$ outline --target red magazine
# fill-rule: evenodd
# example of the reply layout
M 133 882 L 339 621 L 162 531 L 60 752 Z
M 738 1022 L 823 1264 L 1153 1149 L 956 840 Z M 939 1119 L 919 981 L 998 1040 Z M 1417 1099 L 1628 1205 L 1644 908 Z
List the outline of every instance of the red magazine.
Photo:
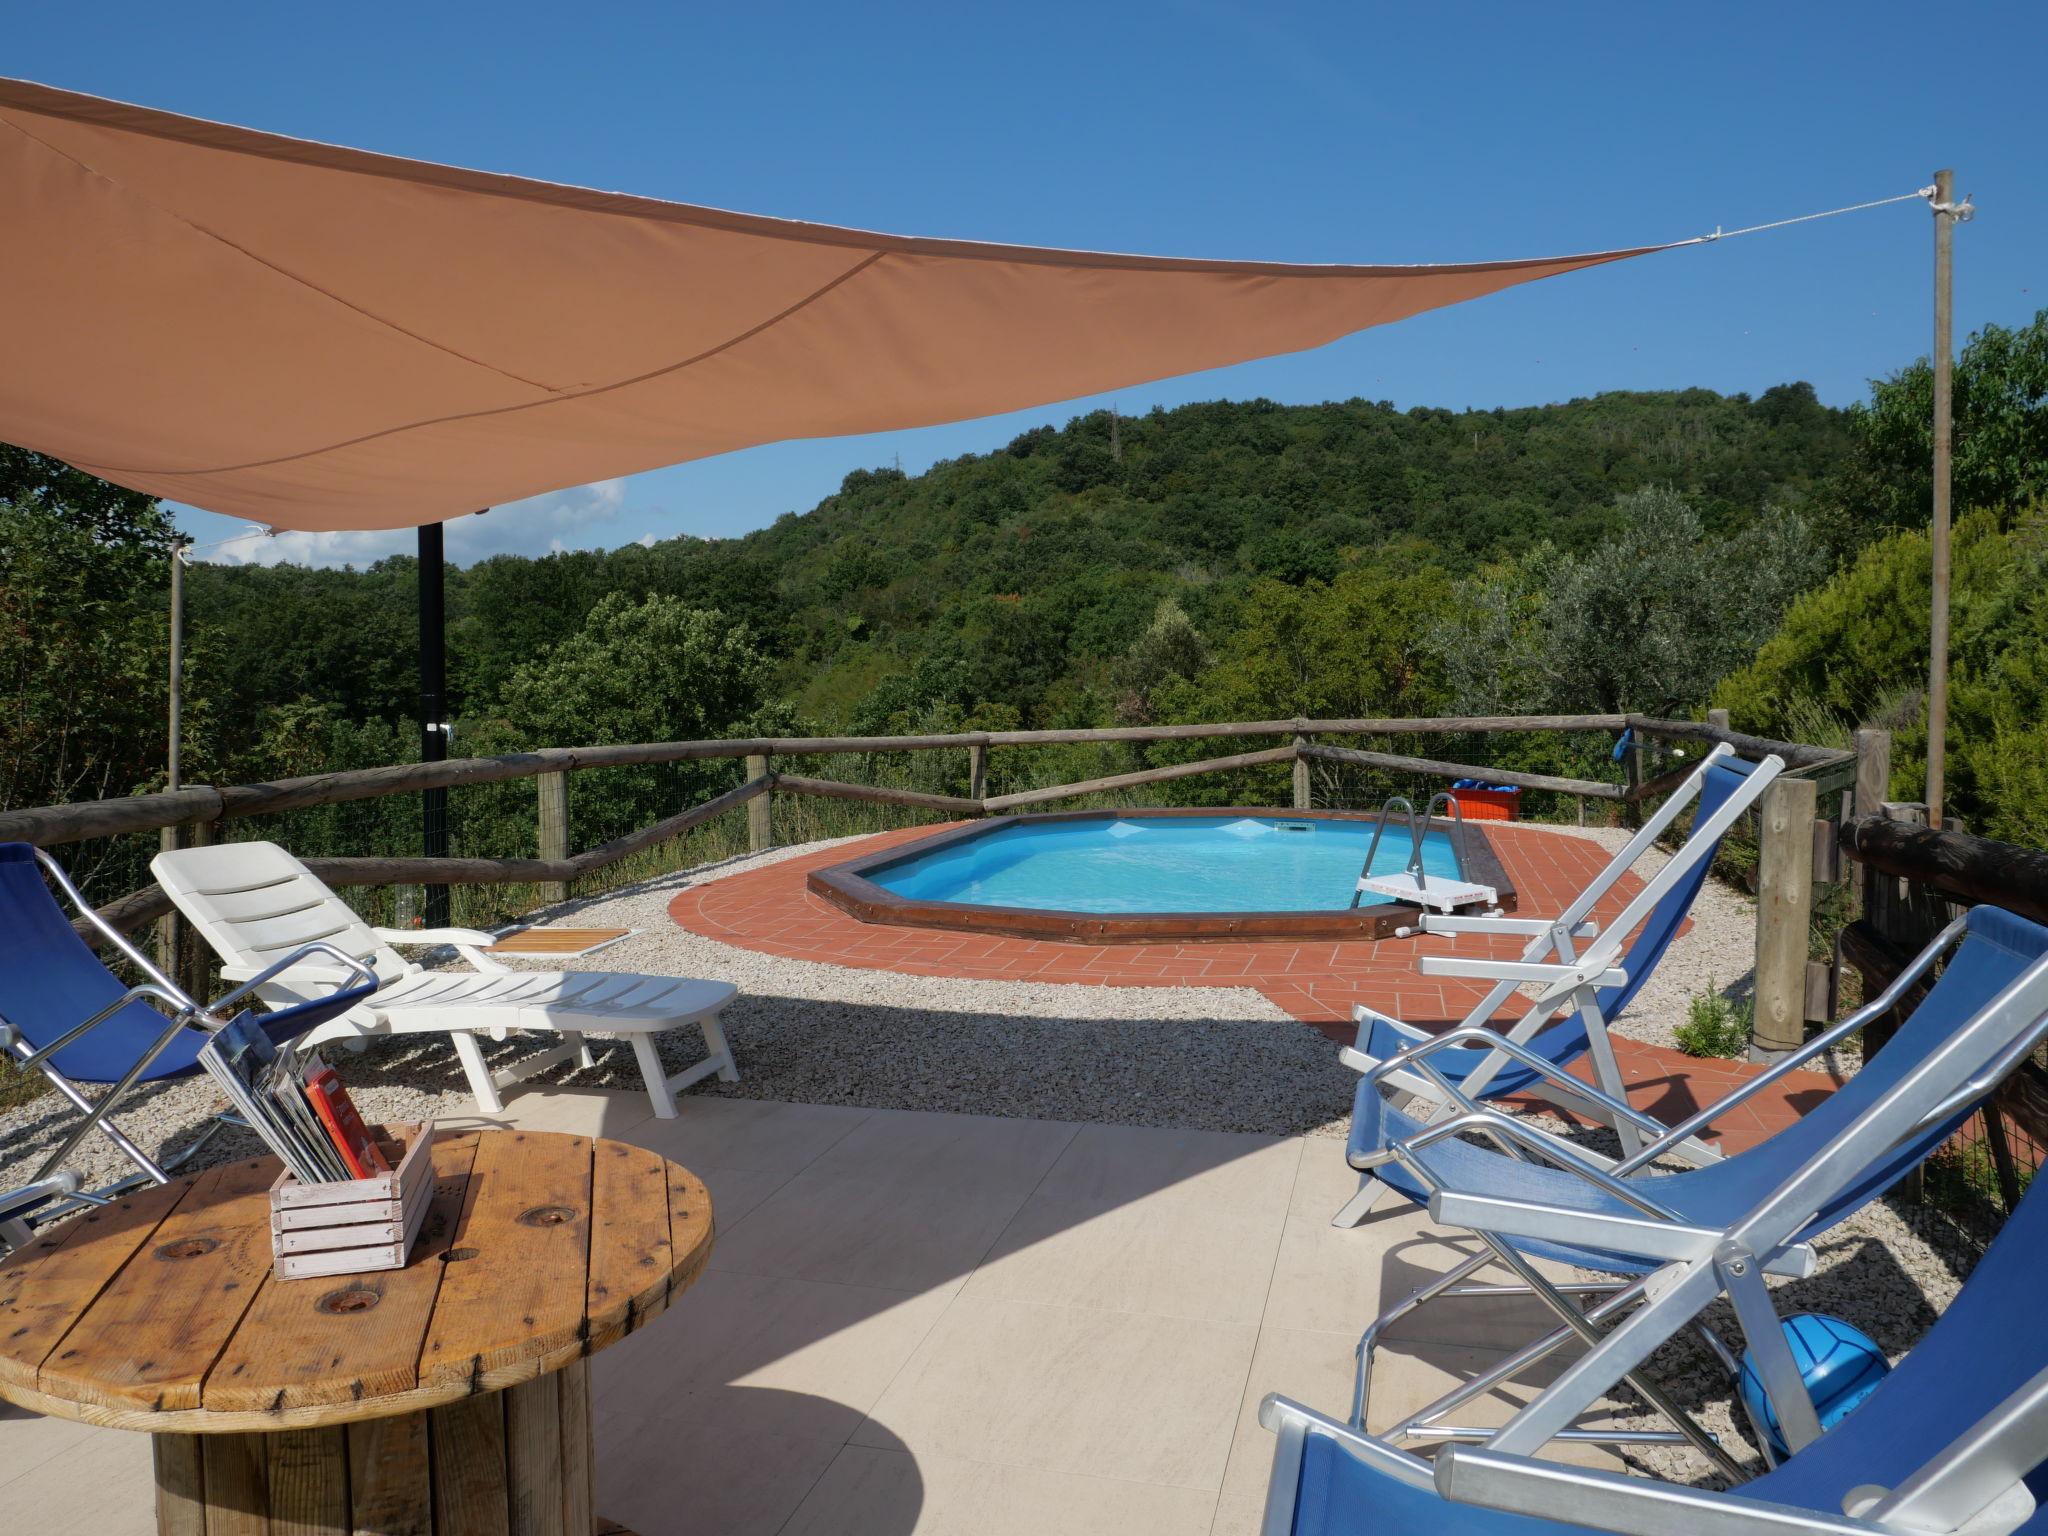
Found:
M 322 1064 L 307 1076 L 305 1089 L 308 1101 L 352 1176 L 359 1179 L 390 1171 L 390 1165 L 380 1151 L 335 1071 Z

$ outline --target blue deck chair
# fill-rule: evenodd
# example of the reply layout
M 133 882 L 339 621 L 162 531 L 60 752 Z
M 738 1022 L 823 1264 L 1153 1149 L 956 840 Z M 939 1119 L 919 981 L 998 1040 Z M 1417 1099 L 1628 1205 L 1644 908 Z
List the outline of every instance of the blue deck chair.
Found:
M 1455 1029 L 1437 1036 L 1362 1005 L 1354 1009 L 1358 1038 L 1339 1058 L 1364 1073 L 1432 1038 L 1442 1042 L 1421 1065 L 1378 1079 L 1387 1086 L 1442 1106 L 1448 1098 L 1445 1082 L 1472 1098 L 1492 1098 L 1532 1091 L 1617 1130 L 1626 1153 L 1639 1151 L 1643 1138 L 1634 1119 L 1615 1116 L 1599 1096 L 1584 1093 L 1577 1079 L 1506 1054 L 1494 1044 L 1504 1036 L 1489 1022 L 1524 983 L 1539 983 L 1544 991 L 1503 1038 L 1557 1069 L 1590 1054 L 1598 1087 L 1609 1099 L 1627 1098 L 1607 1033 L 1607 1022 L 1627 1007 L 1658 966 L 1691 911 L 1723 836 L 1784 769 L 1776 756 L 1750 765 L 1724 744 L 1716 746 L 1646 824 L 1564 911 L 1551 918 L 1422 915 L 1417 928 L 1433 935 L 1527 936 L 1530 942 L 1516 962 L 1425 956 L 1417 962 L 1421 975 L 1487 979 L 1495 984 Z M 1626 907 L 1603 936 L 1589 920 L 1595 906 L 1690 804 L 1695 811 L 1687 841 Z M 1332 1223 L 1350 1227 L 1369 1214 L 1380 1192 L 1368 1180 Z M 1713 1150 L 1694 1140 L 1679 1149 L 1686 1161 L 1711 1161 Z M 1582 953 L 1575 952 L 1574 940 L 1592 939 Z
M 44 1220 L 80 1202 L 97 1203 L 141 1182 L 167 1182 L 170 1167 L 145 1153 L 109 1118 L 118 1103 L 136 1084 L 184 1077 L 203 1070 L 197 1056 L 213 1032 L 230 1021 L 226 1012 L 270 976 L 270 971 L 204 1006 L 190 997 L 123 936 L 100 919 L 53 858 L 26 843 L 0 843 L 0 1045 L 20 1069 L 37 1069 L 83 1116 L 34 1174 L 29 1187 L 44 1203 L 22 1198 L 0 1219 L 13 1223 L 17 1240 L 29 1209 Z M 320 943 L 277 963 L 277 971 L 317 950 L 350 967 L 353 975 L 347 988 L 313 1002 L 252 1017 L 273 1043 L 286 1043 L 355 1006 L 375 990 L 376 979 L 366 966 Z M 95 1129 L 110 1138 L 136 1167 L 135 1177 L 91 1193 L 50 1187 L 63 1178 L 62 1165 Z M 124 984 L 83 940 L 53 893 L 51 884 L 144 979 L 134 986 Z M 95 1104 L 79 1085 L 108 1085 Z
M 2048 929 L 1997 908 L 1981 905 L 1949 925 L 1877 998 L 1785 1060 L 1626 1159 L 1610 1163 L 1507 1114 L 1466 1101 L 1452 1117 L 1426 1126 L 1369 1092 L 1347 1153 L 1352 1163 L 1428 1209 L 1436 1222 L 1479 1235 L 1483 1248 L 1378 1318 L 1361 1341 L 1356 1421 L 1363 1424 L 1374 1342 L 1391 1321 L 1455 1288 L 1461 1299 L 1505 1292 L 1537 1296 L 1559 1316 L 1561 1326 L 1394 1428 L 1396 1438 L 1441 1424 L 1448 1411 L 1575 1338 L 1591 1346 L 1516 1421 L 1558 1432 L 1616 1382 L 1627 1380 L 1713 1460 L 1727 1459 L 1636 1370 L 1649 1353 L 1721 1294 L 1729 1295 L 1794 1450 L 1818 1435 L 1818 1421 L 1770 1309 L 1762 1275 L 1811 1273 L 1810 1239 L 1886 1189 L 1948 1136 L 2048 1033 Z M 1891 1009 L 1946 955 L 1942 973 L 1884 1049 L 1812 1111 L 1759 1145 L 1706 1166 L 1661 1173 L 1652 1164 L 1666 1149 Z M 1554 1283 L 1531 1262 L 1547 1258 L 1621 1280 Z M 1520 1280 L 1507 1288 L 1467 1284 L 1469 1276 L 1497 1260 Z M 1575 1306 L 1566 1293 L 1605 1295 L 1595 1306 Z
M 1279 1435 L 1263 1536 L 1563 1536 L 1595 1530 L 1642 1536 L 1851 1536 L 1964 1531 L 1980 1536 L 2048 1530 L 2031 1489 L 2048 1489 L 2048 1331 L 2036 1326 L 2041 1275 L 2048 1266 L 2048 1193 L 2026 1197 L 1942 1317 L 1873 1393 L 1836 1425 L 1778 1466 L 1724 1494 L 1534 1460 L 1490 1445 L 1450 1445 L 1431 1463 L 1278 1397 L 1265 1400 L 1260 1420 Z

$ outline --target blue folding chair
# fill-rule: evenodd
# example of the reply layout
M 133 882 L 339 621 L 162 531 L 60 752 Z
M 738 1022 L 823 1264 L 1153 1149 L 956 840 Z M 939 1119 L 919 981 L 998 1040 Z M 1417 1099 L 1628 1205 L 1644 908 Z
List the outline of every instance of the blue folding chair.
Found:
M 314 1001 L 251 1017 L 272 1042 L 281 1045 L 342 1014 L 375 991 L 378 979 L 368 966 L 325 943 L 310 944 L 208 1005 L 194 1000 L 122 935 L 103 921 L 51 856 L 25 843 L 0 843 L 0 1045 L 19 1068 L 38 1070 L 83 1116 L 37 1169 L 25 1191 L 14 1191 L 0 1210 L 0 1247 L 6 1247 L 8 1230 L 18 1241 L 29 1219 L 50 1219 L 80 1203 L 99 1203 L 141 1182 L 168 1182 L 169 1170 L 189 1158 L 206 1136 L 172 1160 L 158 1161 L 138 1147 L 110 1118 L 118 1103 L 135 1085 L 184 1077 L 203 1070 L 197 1056 L 213 1032 L 230 1022 L 226 1012 L 276 973 L 317 951 L 348 967 L 352 977 L 343 989 Z M 65 1160 L 96 1130 L 110 1138 L 137 1168 L 135 1176 L 98 1191 L 66 1188 Z M 126 986 L 87 945 L 51 890 L 51 885 L 145 980 Z M 95 1103 L 79 1085 L 107 1085 Z
M 1596 1530 L 1640 1536 L 1915 1536 L 1968 1531 L 1973 1536 L 2048 1531 L 2048 1514 L 2036 1509 L 2034 1490 L 2048 1487 L 2048 1331 L 2036 1326 L 2041 1275 L 2048 1266 L 2048 1194 L 2026 1197 L 1942 1317 L 1873 1392 L 1825 1433 L 1764 1474 L 1724 1494 L 1568 1466 L 1480 1445 L 1448 1445 L 1432 1463 L 1277 1396 L 1265 1399 L 1260 1420 L 1279 1435 L 1262 1536 L 1567 1536 Z
M 1416 962 L 1421 975 L 1489 979 L 1495 984 L 1455 1029 L 1436 1035 L 1362 1005 L 1353 1008 L 1358 1038 L 1339 1058 L 1372 1079 L 1357 1091 L 1354 1125 L 1372 1112 L 1366 1100 L 1391 1087 L 1441 1108 L 1457 1089 L 1468 1100 L 1534 1092 L 1617 1130 L 1626 1153 L 1640 1150 L 1639 1116 L 1615 1116 L 1606 1101 L 1627 1096 L 1607 1033 L 1607 1023 L 1630 1004 L 1665 956 L 1700 892 L 1722 838 L 1784 768 L 1776 756 L 1750 765 L 1725 745 L 1716 746 L 1646 824 L 1564 911 L 1551 918 L 1421 915 L 1418 930 L 1433 935 L 1526 936 L 1531 942 L 1514 962 L 1425 955 Z M 1603 936 L 1589 919 L 1593 908 L 1690 804 L 1695 809 L 1687 842 L 1629 903 Z M 1527 982 L 1543 989 L 1522 1018 L 1504 1033 L 1490 1026 L 1494 1015 Z M 1353 1226 L 1371 1212 L 1381 1192 L 1367 1179 L 1332 1224 Z M 1598 1094 L 1561 1069 L 1590 1054 Z M 1687 1161 L 1710 1162 L 1717 1154 L 1700 1142 L 1689 1141 L 1675 1151 Z M 1398 1056 L 1404 1068 L 1391 1073 L 1379 1069 Z M 1580 953 L 1575 941 L 1592 940 Z
M 1807 1241 L 1883 1191 L 1936 1148 L 2048 1034 L 2048 929 L 1995 907 L 1979 906 L 1949 925 L 1874 1001 L 1809 1042 L 1806 1048 L 1619 1162 L 1608 1161 L 1512 1116 L 1464 1100 L 1451 1117 L 1425 1126 L 1371 1091 L 1349 1147 L 1350 1161 L 1451 1227 L 1473 1231 L 1483 1248 L 1375 1320 L 1362 1339 L 1354 1422 L 1363 1425 L 1375 1341 L 1391 1322 L 1453 1289 L 1460 1299 L 1506 1293 L 1537 1296 L 1556 1313 L 1562 1326 L 1388 1431 L 1391 1438 L 1435 1435 L 1448 1412 L 1575 1338 L 1592 1346 L 1518 1416 L 1517 1437 L 1542 1427 L 1558 1434 L 1610 1387 L 1625 1379 L 1712 1459 L 1733 1464 L 1636 1369 L 1654 1349 L 1723 1293 L 1732 1302 L 1793 1449 L 1819 1435 L 1817 1417 L 1771 1309 L 1763 1275 L 1808 1275 L 1815 1261 Z M 1667 1149 L 1895 1007 L 1945 955 L 1942 973 L 1884 1049 L 1810 1112 L 1756 1147 L 1705 1166 L 1661 1173 L 1652 1165 Z M 1625 1280 L 1559 1283 L 1542 1275 L 1532 1261 L 1545 1258 Z M 1469 1276 L 1497 1260 L 1521 1282 L 1507 1287 L 1467 1284 Z M 1567 1294 L 1605 1298 L 1583 1308 Z

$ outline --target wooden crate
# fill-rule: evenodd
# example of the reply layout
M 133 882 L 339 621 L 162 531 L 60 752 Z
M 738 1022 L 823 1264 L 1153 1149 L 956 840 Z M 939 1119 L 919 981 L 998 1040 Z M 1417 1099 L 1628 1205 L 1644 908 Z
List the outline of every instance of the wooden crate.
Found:
M 271 1187 L 271 1235 L 275 1279 L 286 1280 L 402 1268 L 433 1198 L 432 1121 L 378 1127 L 380 1145 L 394 1170 L 365 1179 L 303 1185 L 287 1169 Z

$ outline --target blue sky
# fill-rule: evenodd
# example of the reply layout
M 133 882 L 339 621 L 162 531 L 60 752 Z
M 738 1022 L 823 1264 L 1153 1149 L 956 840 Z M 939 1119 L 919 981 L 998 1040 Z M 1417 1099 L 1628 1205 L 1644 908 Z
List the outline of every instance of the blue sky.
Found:
M 2048 51 L 2048 11 L 2035 5 L 1311 5 L 1223 3 L 983 5 L 355 4 L 186 4 L 12 7 L 3 72 L 218 120 L 379 151 L 717 206 L 909 233 L 1188 255 L 1303 261 L 1420 262 L 1524 257 L 1669 240 L 1913 190 L 1948 163 L 1981 212 L 1958 236 L 1957 331 L 2024 321 L 2047 302 L 2048 176 L 2040 149 L 2038 72 Z M 900 462 L 912 471 L 1112 401 L 1129 414 L 1200 398 L 1370 398 L 1455 407 L 1532 404 L 1617 388 L 1761 389 L 1801 377 L 1838 405 L 1929 347 L 1930 217 L 1912 203 L 1585 272 L 1361 334 L 1323 349 L 994 419 L 875 436 L 775 445 L 541 498 L 449 525 L 451 558 L 617 544 L 676 533 L 732 536 L 812 505 L 854 467 Z M 212 557 L 364 561 L 411 544 L 403 534 L 285 535 L 213 548 Z M 211 544 L 242 525 L 187 512 L 189 530 Z

